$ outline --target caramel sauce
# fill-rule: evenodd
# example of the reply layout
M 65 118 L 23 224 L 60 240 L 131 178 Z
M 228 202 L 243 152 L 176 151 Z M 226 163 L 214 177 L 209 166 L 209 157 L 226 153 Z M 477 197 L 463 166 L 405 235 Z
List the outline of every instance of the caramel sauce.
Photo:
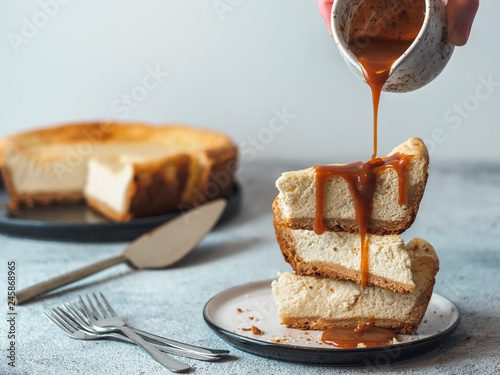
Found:
M 359 61 L 366 81 L 371 88 L 373 109 L 373 152 L 371 160 L 365 163 L 361 161 L 344 165 L 320 166 L 314 167 L 316 172 L 316 214 L 314 228 L 315 233 L 319 235 L 325 231 L 324 216 L 324 194 L 326 181 L 333 176 L 340 176 L 347 181 L 354 202 L 357 224 L 361 240 L 361 288 L 366 289 L 369 270 L 368 247 L 366 239 L 373 207 L 373 198 L 376 186 L 376 175 L 388 168 L 395 168 L 399 178 L 399 204 L 403 205 L 406 201 L 407 166 L 412 156 L 398 154 L 394 154 L 386 158 L 377 158 L 378 109 L 382 89 L 390 74 L 393 65 L 411 45 L 417 36 L 423 24 L 425 13 L 425 0 L 363 0 L 355 12 L 349 30 L 349 47 Z M 348 328 L 330 328 L 323 333 L 322 342 L 344 348 L 355 348 L 360 343 L 370 346 L 386 345 L 391 339 L 396 337 L 392 331 L 374 327 L 372 318 L 365 327 L 363 319 L 356 329 Z M 362 292 L 361 294 L 361 311 L 362 309 Z
M 349 32 L 349 47 L 357 58 L 361 65 L 365 79 L 371 89 L 372 93 L 374 120 L 374 149 L 372 160 L 376 159 L 377 151 L 377 134 L 378 112 L 381 91 L 389 76 L 393 64 L 410 46 L 417 36 L 423 24 L 425 13 L 425 0 L 364 0 L 354 13 Z
M 350 327 L 331 327 L 324 331 L 321 337 L 321 342 L 341 348 L 357 348 L 359 343 L 361 343 L 369 347 L 388 345 L 396 336 L 392 331 L 385 329 L 374 327 L 374 318 L 370 317 L 367 325 L 360 323 L 354 330 Z
M 389 168 L 395 169 L 399 178 L 399 204 L 402 205 L 406 202 L 406 194 L 407 186 L 406 169 L 413 155 L 404 155 L 396 153 L 388 157 L 380 158 L 363 163 L 360 161 L 344 165 L 323 165 L 314 167 L 316 174 L 316 212 L 314 228 L 314 232 L 319 235 L 323 234 L 325 230 L 324 217 L 324 198 L 325 186 L 328 179 L 334 176 L 339 176 L 345 179 L 348 184 L 352 198 L 353 196 L 357 224 L 361 239 L 361 286 L 366 289 L 369 268 L 368 257 L 368 245 L 366 239 L 372 211 L 373 207 L 373 200 L 376 184 L 376 178 L 377 174 Z

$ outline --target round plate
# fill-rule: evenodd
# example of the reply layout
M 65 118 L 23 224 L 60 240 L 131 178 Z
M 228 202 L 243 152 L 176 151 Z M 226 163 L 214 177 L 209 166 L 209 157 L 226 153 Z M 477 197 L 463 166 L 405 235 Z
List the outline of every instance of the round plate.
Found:
M 47 240 L 93 242 L 130 241 L 166 222 L 175 218 L 181 214 L 180 212 L 135 219 L 127 222 L 112 222 L 92 210 L 83 203 L 68 205 L 54 205 L 24 208 L 14 215 L 9 212 L 8 205 L 9 197 L 0 180 L 0 233 L 18 237 L 42 239 Z M 242 190 L 239 184 L 235 182 L 233 190 L 227 199 L 228 203 L 218 224 L 235 216 L 240 208 L 242 197 Z
M 353 349 L 341 349 L 322 343 L 318 338 L 322 331 L 292 329 L 281 325 L 271 290 L 271 279 L 235 287 L 220 293 L 206 303 L 203 314 L 205 321 L 215 333 L 234 347 L 255 355 L 290 362 L 313 365 L 349 366 L 354 365 L 382 365 L 415 356 L 430 350 L 452 333 L 460 323 L 460 315 L 456 306 L 448 299 L 435 293 L 432 296 L 422 323 L 415 333 L 396 335 L 400 344 L 377 347 Z M 262 335 L 254 334 L 249 330 L 253 325 L 263 331 Z

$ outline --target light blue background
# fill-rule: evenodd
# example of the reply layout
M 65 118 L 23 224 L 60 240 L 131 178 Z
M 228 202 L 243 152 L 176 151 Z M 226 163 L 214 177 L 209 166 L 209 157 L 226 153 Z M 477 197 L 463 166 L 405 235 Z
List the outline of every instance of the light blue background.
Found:
M 182 122 L 225 131 L 241 146 L 243 159 L 276 157 L 317 158 L 319 162 L 347 161 L 370 158 L 372 145 L 372 118 L 369 88 L 350 73 L 342 60 L 316 8 L 316 1 L 282 0 L 267 1 L 249 0 L 182 0 L 60 1 L 58 8 L 42 6 L 57 0 L 36 1 L 3 1 L 0 6 L 0 137 L 24 129 L 78 120 L 119 118 L 157 123 Z M 386 94 L 382 96 L 379 139 L 380 154 L 384 154 L 412 135 L 426 139 L 434 160 L 500 160 L 498 145 L 500 141 L 500 1 L 483 0 L 468 45 L 457 49 L 445 71 L 432 83 L 416 92 L 405 94 Z M 158 69 L 168 77 L 160 77 L 161 82 L 145 81 L 150 90 L 140 89 L 149 69 Z M 39 25 L 22 43 L 12 35 L 22 36 L 26 20 Z M 135 91 L 139 101 L 125 111 L 121 97 Z M 273 122 L 275 131 L 269 130 L 276 111 L 286 110 L 291 115 L 286 122 Z M 482 79 L 497 82 L 490 92 L 484 87 L 476 91 Z M 453 113 L 455 105 L 465 105 L 464 113 L 459 117 Z M 255 137 L 258 143 L 252 145 L 250 137 Z

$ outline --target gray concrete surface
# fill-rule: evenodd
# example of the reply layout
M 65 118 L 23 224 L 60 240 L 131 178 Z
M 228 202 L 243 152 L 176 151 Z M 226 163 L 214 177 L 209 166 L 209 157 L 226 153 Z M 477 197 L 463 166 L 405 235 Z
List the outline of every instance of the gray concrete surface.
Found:
M 276 276 L 276 272 L 291 269 L 284 261 L 274 238 L 271 204 L 276 194 L 274 182 L 282 171 L 309 166 L 306 162 L 267 160 L 244 165 L 239 178 L 244 187 L 243 212 L 231 222 L 217 228 L 188 256 L 173 268 L 154 271 L 133 271 L 124 265 L 110 269 L 66 288 L 48 298 L 17 308 L 16 368 L 8 367 L 6 358 L 8 319 L 6 302 L 1 309 L 0 340 L 3 353 L 0 358 L 0 374 L 160 374 L 169 373 L 134 346 L 110 341 L 79 341 L 68 338 L 47 321 L 41 313 L 46 309 L 74 299 L 79 293 L 102 291 L 111 301 L 116 310 L 133 326 L 182 341 L 205 346 L 230 349 L 233 357 L 221 363 L 208 363 L 184 359 L 195 368 L 195 374 L 370 374 L 491 374 L 500 372 L 500 243 L 500 165 L 445 165 L 431 168 L 428 186 L 416 222 L 403 236 L 407 240 L 418 236 L 432 242 L 442 262 L 434 290 L 455 302 L 462 313 L 462 323 L 451 337 L 431 352 L 390 366 L 366 368 L 326 368 L 289 364 L 253 356 L 231 347 L 217 337 L 205 324 L 202 317 L 203 306 L 211 296 L 233 286 Z M 4 296 L 7 289 L 7 260 L 14 259 L 17 265 L 17 288 L 21 289 L 68 271 L 119 254 L 127 243 L 105 244 L 64 243 L 30 240 L 0 236 L 0 287 Z

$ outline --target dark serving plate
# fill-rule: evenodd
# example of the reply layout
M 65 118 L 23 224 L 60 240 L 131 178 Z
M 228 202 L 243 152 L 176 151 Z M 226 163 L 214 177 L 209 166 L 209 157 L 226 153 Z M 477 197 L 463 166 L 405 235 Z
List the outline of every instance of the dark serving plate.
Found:
M 265 280 L 235 287 L 221 292 L 208 301 L 203 310 L 204 319 L 208 325 L 216 334 L 235 348 L 255 355 L 277 360 L 310 365 L 333 366 L 384 366 L 394 362 L 420 355 L 431 350 L 453 333 L 460 323 L 461 317 L 458 309 L 450 300 L 436 293 L 433 294 L 422 323 L 414 334 L 397 334 L 399 344 L 365 348 L 349 349 L 338 348 L 322 343 L 319 338 L 320 331 L 304 331 L 281 326 L 271 289 L 272 280 Z M 262 331 L 262 335 L 257 335 L 248 330 L 253 324 Z
M 112 222 L 92 210 L 83 203 L 71 205 L 54 205 L 37 207 L 23 208 L 14 214 L 8 209 L 9 196 L 0 179 L 0 233 L 12 236 L 48 240 L 86 242 L 107 242 L 130 241 L 162 224 L 179 216 L 182 212 L 177 212 L 149 217 L 134 219 L 128 222 Z M 218 223 L 224 222 L 237 215 L 241 206 L 242 190 L 240 183 L 235 183 L 233 190 L 227 199 L 228 203 L 222 216 Z

